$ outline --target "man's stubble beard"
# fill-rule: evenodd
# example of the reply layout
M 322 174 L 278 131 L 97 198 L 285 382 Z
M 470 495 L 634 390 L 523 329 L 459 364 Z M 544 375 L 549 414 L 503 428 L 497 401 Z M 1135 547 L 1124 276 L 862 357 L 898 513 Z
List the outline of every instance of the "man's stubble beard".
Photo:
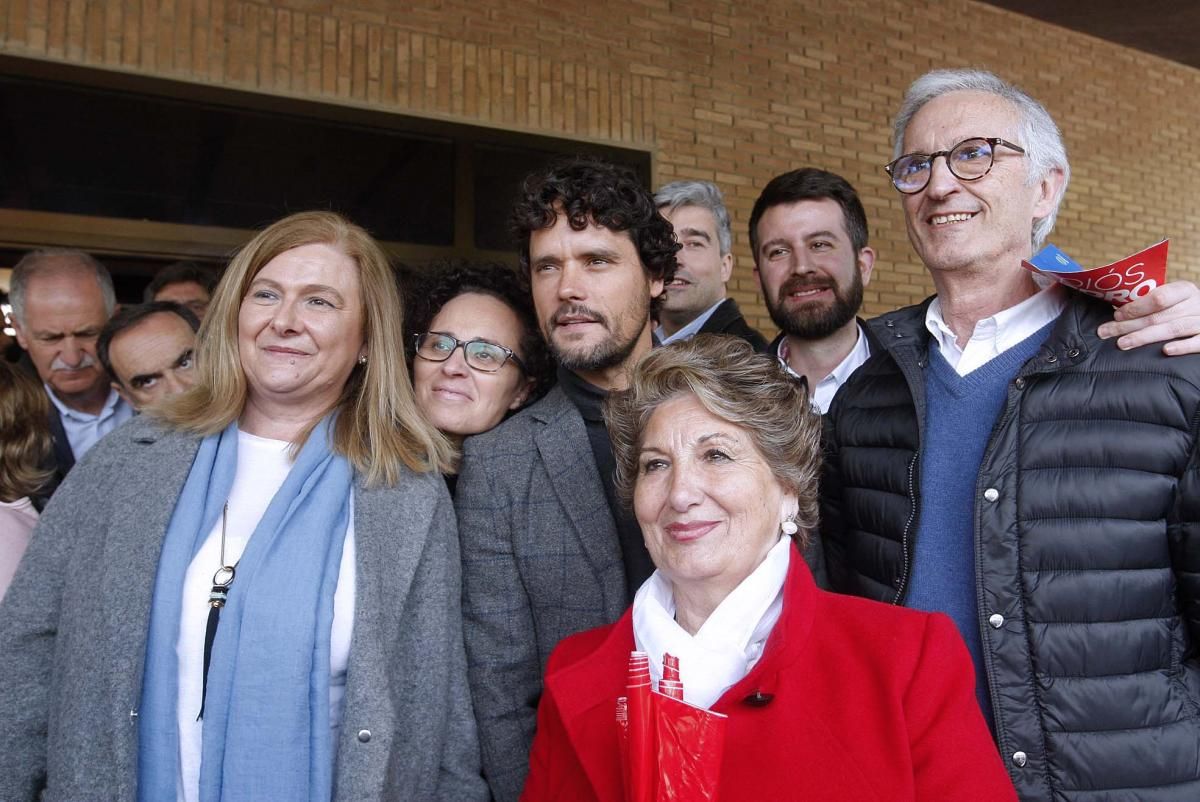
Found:
M 609 333 L 608 337 L 583 352 L 570 352 L 561 348 L 549 334 L 545 337 L 552 355 L 556 362 L 563 367 L 577 373 L 601 371 L 625 364 L 636 348 L 650 314 L 650 299 L 635 299 L 633 304 L 621 313 L 621 321 L 627 320 L 632 314 L 642 323 L 627 339 L 621 340 L 606 317 L 601 321 Z

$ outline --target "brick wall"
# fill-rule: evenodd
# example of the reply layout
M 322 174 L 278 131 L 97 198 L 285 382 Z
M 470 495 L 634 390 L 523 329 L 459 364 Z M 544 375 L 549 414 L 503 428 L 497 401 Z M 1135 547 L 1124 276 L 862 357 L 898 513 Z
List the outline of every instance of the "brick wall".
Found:
M 737 265 L 731 291 L 763 329 L 772 329 L 757 296 L 744 228 L 757 189 L 778 172 L 809 164 L 840 172 L 855 184 L 866 203 L 879 260 L 866 300 L 872 313 L 922 298 L 930 288 L 906 240 L 899 203 L 879 166 L 890 160 L 889 120 L 907 83 L 930 67 L 986 67 L 1020 84 L 1045 103 L 1064 130 L 1075 174 L 1053 240 L 1085 264 L 1109 261 L 1166 235 L 1172 236 L 1172 275 L 1200 280 L 1200 139 L 1193 130 L 1200 117 L 1200 72 L 968 0 L 905 2 L 898 0 L 613 0 L 603 3 L 539 0 L 390 2 L 378 0 L 0 0 L 0 52 L 69 63 L 645 148 L 653 152 L 655 183 L 681 178 L 713 179 L 725 189 L 734 219 Z

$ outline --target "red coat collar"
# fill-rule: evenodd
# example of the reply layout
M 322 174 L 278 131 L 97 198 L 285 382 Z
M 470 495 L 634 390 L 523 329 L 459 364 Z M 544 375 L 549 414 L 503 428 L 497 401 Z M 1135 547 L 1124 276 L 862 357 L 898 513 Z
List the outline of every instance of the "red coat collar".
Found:
M 594 789 L 601 800 L 622 799 L 619 767 L 611 763 L 617 754 L 616 742 L 615 705 L 617 697 L 624 694 L 629 654 L 634 647 L 631 607 L 613 625 L 575 637 L 589 641 L 578 645 L 579 652 L 569 663 L 547 675 L 546 690 L 553 695 L 569 738 Z M 776 693 L 782 673 L 799 657 L 811 631 L 819 593 L 806 563 L 797 550 L 793 549 L 784 586 L 784 600 L 780 618 L 769 636 L 763 656 L 746 676 L 727 691 L 712 707 L 714 711 L 728 714 L 742 704 L 753 705 Z

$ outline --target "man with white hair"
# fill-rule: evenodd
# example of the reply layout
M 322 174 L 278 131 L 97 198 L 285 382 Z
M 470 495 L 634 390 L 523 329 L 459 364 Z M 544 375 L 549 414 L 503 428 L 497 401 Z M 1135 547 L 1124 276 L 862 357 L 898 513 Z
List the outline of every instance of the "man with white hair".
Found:
M 1021 265 L 1050 232 L 1070 175 L 1058 127 L 1038 101 L 988 72 L 962 70 L 929 72 L 911 85 L 895 123 L 895 160 L 886 168 L 902 200 L 910 241 L 930 274 L 938 294 L 921 304 L 884 315 L 869 323 L 881 345 L 840 390 L 826 419 L 827 466 L 823 484 L 822 536 L 833 589 L 948 614 L 958 624 L 976 664 L 978 696 L 1022 801 L 1200 799 L 1200 666 L 1196 658 L 1200 624 L 1200 356 L 1167 357 L 1158 347 L 1124 351 L 1097 331 L 1114 313 L 1101 301 L 1054 286 L 1043 289 Z
M 44 249 L 27 253 L 14 268 L 9 289 L 13 323 L 18 342 L 28 353 L 52 403 L 50 424 L 54 439 L 56 468 L 62 476 L 94 443 L 133 414 L 132 409 L 112 387 L 96 353 L 97 337 L 115 309 L 115 296 L 109 272 L 91 256 L 78 250 Z
M 661 344 L 684 340 L 701 333 L 727 334 L 745 339 L 757 350 L 765 350 L 767 342 L 764 336 L 747 323 L 734 299 L 726 297 L 726 286 L 732 274 L 734 263 L 730 217 L 719 188 L 709 181 L 678 181 L 664 185 L 655 193 L 654 200 L 661 214 L 671 223 L 681 248 L 676 256 L 678 267 L 674 278 L 666 287 L 664 300 L 658 312 L 659 325 L 655 333 Z

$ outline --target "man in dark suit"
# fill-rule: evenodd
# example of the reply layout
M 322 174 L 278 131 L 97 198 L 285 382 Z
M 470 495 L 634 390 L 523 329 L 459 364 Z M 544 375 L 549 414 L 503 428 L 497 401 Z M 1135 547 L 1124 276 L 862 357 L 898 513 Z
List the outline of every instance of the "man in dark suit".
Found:
M 464 626 L 474 704 L 479 726 L 485 776 L 499 802 L 517 800 L 526 776 L 544 667 L 552 649 L 567 635 L 617 620 L 653 567 L 631 510 L 618 502 L 612 476 L 614 462 L 600 407 L 607 393 L 627 386 L 629 369 L 652 347 L 650 311 L 675 271 L 677 245 L 670 225 L 658 212 L 650 194 L 629 170 L 590 159 L 558 163 L 527 178 L 512 221 L 541 329 L 559 365 L 559 385 L 546 396 L 489 432 L 466 439 L 455 498 L 463 553 Z
M 749 227 L 755 269 L 769 313 L 782 332 L 768 347 L 792 373 L 807 379 L 815 407 L 825 413 L 839 386 L 870 356 L 874 342 L 870 333 L 857 318 L 875 261 L 875 252 L 868 245 L 868 226 L 864 208 L 853 187 L 839 175 L 815 168 L 803 168 L 779 175 L 768 183 L 753 206 Z
M 96 355 L 98 334 L 115 309 L 113 285 L 107 269 L 85 252 L 59 249 L 43 249 L 26 254 L 13 269 L 10 290 L 12 320 L 18 343 L 27 353 L 51 400 L 50 426 L 54 439 L 55 466 L 60 477 L 101 437 L 134 414 L 131 408 L 109 385 L 109 380 Z
M 767 347 L 766 339 L 746 322 L 733 298 L 726 298 L 726 286 L 731 276 L 734 263 L 730 218 L 720 190 L 715 184 L 705 181 L 680 181 L 670 183 L 659 189 L 654 198 L 659 210 L 672 225 L 682 247 L 677 257 L 679 266 L 674 278 L 667 286 L 664 300 L 658 314 L 659 326 L 655 334 L 663 345 L 702 333 L 728 334 L 743 338 L 761 352 Z

